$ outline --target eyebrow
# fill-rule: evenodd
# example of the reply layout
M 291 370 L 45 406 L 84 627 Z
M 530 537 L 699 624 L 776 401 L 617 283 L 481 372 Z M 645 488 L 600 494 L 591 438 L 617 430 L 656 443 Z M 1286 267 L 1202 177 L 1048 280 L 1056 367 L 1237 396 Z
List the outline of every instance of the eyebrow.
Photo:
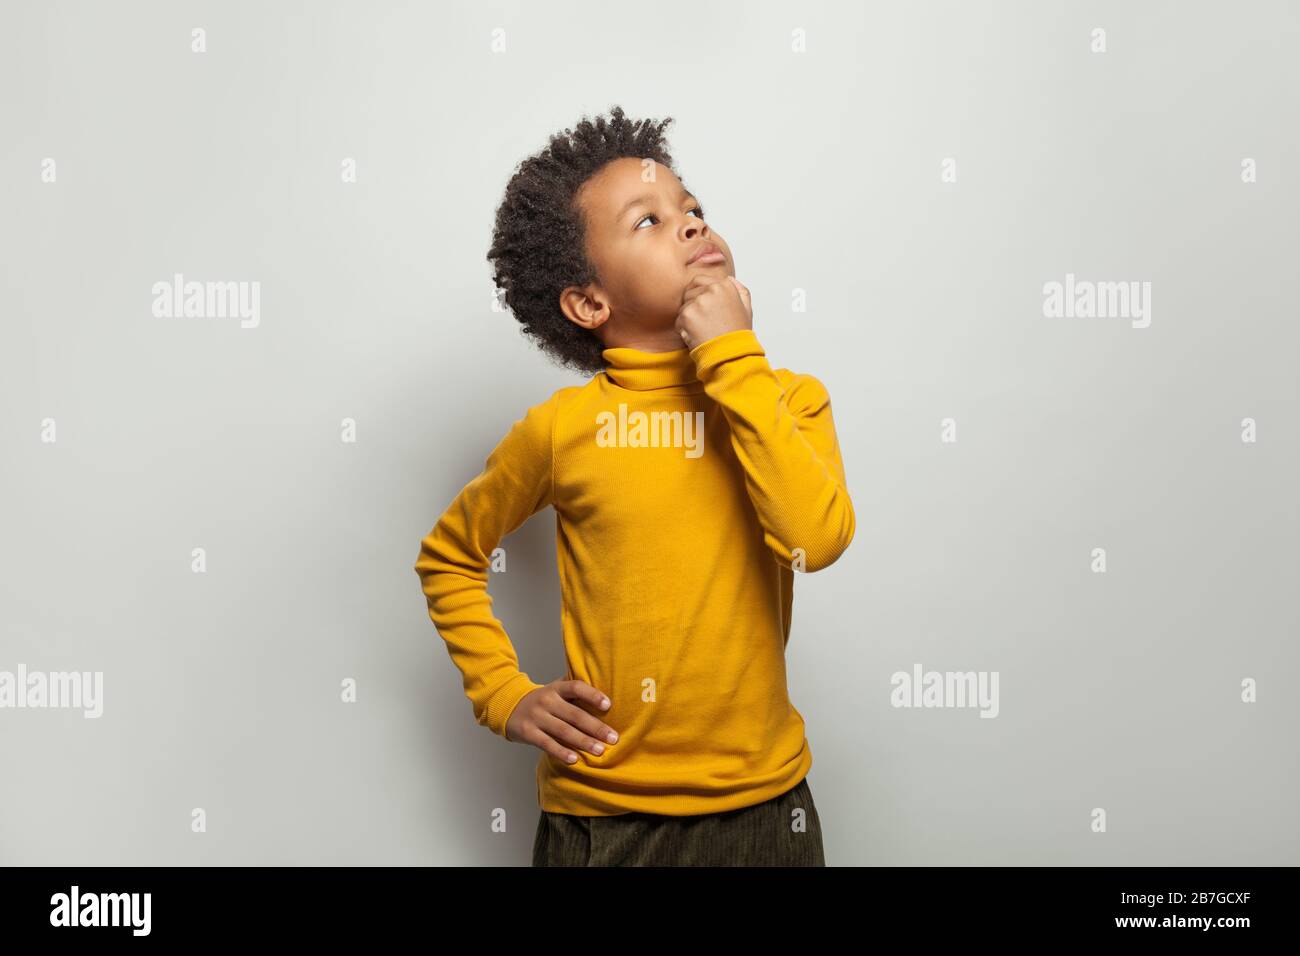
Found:
M 652 194 L 642 194 L 631 199 L 621 208 L 616 217 L 616 221 L 621 221 L 632 208 L 640 204 L 648 204 L 654 200 L 655 196 Z M 683 189 L 680 194 L 678 201 L 679 203 L 688 198 L 693 200 L 699 202 L 697 198 L 689 192 Z

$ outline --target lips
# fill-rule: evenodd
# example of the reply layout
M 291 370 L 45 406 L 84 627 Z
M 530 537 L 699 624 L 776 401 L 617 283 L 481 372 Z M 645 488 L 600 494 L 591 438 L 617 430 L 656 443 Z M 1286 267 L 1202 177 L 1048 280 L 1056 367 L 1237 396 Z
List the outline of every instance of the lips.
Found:
M 711 243 L 706 242 L 696 249 L 686 264 L 715 264 L 725 262 L 725 256 L 718 247 Z

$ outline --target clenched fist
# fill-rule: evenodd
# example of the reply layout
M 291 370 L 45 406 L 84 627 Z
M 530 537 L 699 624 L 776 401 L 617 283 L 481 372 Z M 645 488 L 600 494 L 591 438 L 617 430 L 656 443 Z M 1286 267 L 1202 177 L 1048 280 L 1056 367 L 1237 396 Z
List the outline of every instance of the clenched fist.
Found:
M 692 278 L 684 293 L 682 305 L 677 315 L 675 326 L 688 348 L 692 349 L 703 342 L 731 331 L 752 328 L 752 307 L 749 290 L 733 276 L 717 276 L 698 274 Z

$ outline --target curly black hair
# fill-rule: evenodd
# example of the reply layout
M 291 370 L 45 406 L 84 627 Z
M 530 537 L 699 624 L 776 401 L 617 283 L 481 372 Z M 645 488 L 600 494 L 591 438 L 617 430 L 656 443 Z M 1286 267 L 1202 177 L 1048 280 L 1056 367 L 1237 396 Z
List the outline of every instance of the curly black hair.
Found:
M 503 293 L 504 303 L 539 348 L 565 367 L 593 374 L 606 368 L 601 353 L 606 347 L 596 335 L 567 319 L 559 306 L 560 294 L 565 287 L 601 281 L 585 250 L 585 221 L 575 199 L 581 186 L 610 161 L 626 157 L 651 159 L 676 173 L 663 131 L 674 119 L 630 121 L 616 104 L 608 117 L 584 118 L 573 128 L 551 135 L 548 147 L 521 162 L 506 187 L 505 196 L 496 213 L 492 243 L 486 257 L 494 264 L 493 282 Z

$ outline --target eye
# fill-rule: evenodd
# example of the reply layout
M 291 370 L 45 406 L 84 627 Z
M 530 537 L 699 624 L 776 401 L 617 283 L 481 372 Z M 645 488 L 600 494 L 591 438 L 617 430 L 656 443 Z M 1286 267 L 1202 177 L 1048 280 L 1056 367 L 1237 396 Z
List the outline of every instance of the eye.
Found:
M 648 219 L 654 219 L 658 221 L 657 217 L 652 213 L 639 220 L 634 227 L 634 231 L 639 229 L 641 224 L 645 222 Z M 698 205 L 687 211 L 698 213 L 697 218 L 703 219 L 704 213 L 703 208 Z

